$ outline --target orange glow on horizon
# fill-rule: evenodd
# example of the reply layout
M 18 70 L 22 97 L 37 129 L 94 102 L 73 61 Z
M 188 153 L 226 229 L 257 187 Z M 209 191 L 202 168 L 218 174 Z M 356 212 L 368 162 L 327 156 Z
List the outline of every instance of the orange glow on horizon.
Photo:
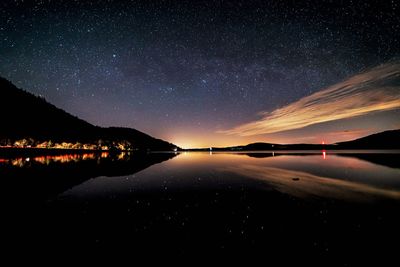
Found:
M 225 147 L 246 145 L 251 143 L 260 142 L 279 144 L 319 144 L 323 145 L 332 144 L 339 142 L 348 141 L 363 137 L 377 132 L 370 129 L 361 130 L 347 131 L 340 131 L 327 133 L 323 133 L 323 142 L 320 134 L 312 135 L 308 135 L 292 133 L 293 137 L 287 136 L 279 136 L 279 134 L 271 136 L 236 137 L 232 136 L 225 136 L 218 134 L 212 134 L 208 137 L 193 135 L 192 138 L 173 138 L 164 137 L 164 140 L 167 140 L 183 149 L 201 148 L 220 147 Z

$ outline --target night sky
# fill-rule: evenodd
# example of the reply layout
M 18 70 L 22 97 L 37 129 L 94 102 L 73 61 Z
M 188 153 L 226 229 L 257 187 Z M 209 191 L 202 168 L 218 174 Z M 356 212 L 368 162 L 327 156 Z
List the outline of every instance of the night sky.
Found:
M 307 142 L 315 143 L 346 140 L 389 129 L 400 128 L 400 3 L 396 1 L 206 1 L 4 1 L 0 2 L 0 75 L 10 80 L 17 86 L 35 94 L 44 96 L 51 103 L 96 125 L 132 127 L 184 147 L 197 147 L 239 145 L 257 141 L 288 143 Z M 312 109 L 303 109 L 311 103 Z

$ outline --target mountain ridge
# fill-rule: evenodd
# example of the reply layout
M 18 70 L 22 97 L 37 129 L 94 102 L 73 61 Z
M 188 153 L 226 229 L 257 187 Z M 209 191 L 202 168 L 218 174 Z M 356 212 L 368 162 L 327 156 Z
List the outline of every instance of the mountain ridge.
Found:
M 0 113 L 3 114 L 2 122 L 4 126 L 0 128 L 0 146 L 19 147 L 82 149 L 105 150 L 113 149 L 124 150 L 142 150 L 173 151 L 177 150 L 194 151 L 207 151 L 211 148 L 202 148 L 182 149 L 171 143 L 153 137 L 134 128 L 118 127 L 104 127 L 96 126 L 67 112 L 48 102 L 44 98 L 18 88 L 8 80 L 0 77 Z M 305 150 L 328 149 L 400 149 L 400 129 L 396 129 L 373 134 L 353 140 L 331 144 L 280 144 L 261 142 L 256 142 L 245 145 L 222 147 L 212 147 L 212 151 L 250 151 L 273 150 Z
M 96 126 L 65 111 L 48 102 L 43 98 L 26 91 L 18 88 L 8 80 L 0 77 L 0 111 L 3 116 L 3 126 L 0 130 L 0 145 L 5 146 L 13 146 L 17 145 L 24 146 L 51 146 L 58 143 L 58 148 L 62 148 L 63 144 L 69 149 L 75 145 L 79 148 L 85 148 L 83 144 L 87 144 L 88 148 L 96 149 L 107 148 L 126 148 L 136 150 L 173 150 L 178 147 L 171 143 L 153 137 L 136 129 L 123 127 L 104 127 Z
M 212 147 L 211 150 L 214 151 L 252 151 L 275 150 L 303 150 L 344 149 L 400 149 L 400 129 L 393 130 L 389 130 L 373 134 L 356 139 L 348 141 L 335 143 L 331 144 L 282 144 L 262 142 L 256 142 L 245 145 L 234 146 L 224 147 Z M 186 149 L 189 151 L 209 151 L 211 148 L 196 148 L 194 149 Z

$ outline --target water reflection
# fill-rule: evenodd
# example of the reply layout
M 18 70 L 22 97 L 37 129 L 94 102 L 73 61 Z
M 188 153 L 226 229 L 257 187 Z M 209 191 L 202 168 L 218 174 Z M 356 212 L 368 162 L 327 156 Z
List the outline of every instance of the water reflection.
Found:
M 102 152 L 100 153 L 87 153 L 77 154 L 55 155 L 49 155 L 29 157 L 24 157 L 5 159 L 0 159 L 0 164 L 10 164 L 17 167 L 28 167 L 34 164 L 38 164 L 49 165 L 53 163 L 61 163 L 78 162 L 84 160 L 99 158 L 105 158 L 109 157 L 109 152 Z M 124 153 L 118 154 L 118 159 L 123 159 Z
M 245 154 L 250 157 L 259 158 L 273 157 L 275 156 L 289 155 L 310 156 L 320 154 L 323 159 L 327 159 L 329 153 L 330 154 L 335 156 L 355 158 L 377 164 L 393 168 L 400 168 L 400 151 L 396 150 L 388 151 L 389 150 L 375 151 L 367 151 L 354 150 L 344 151 L 346 150 L 338 151 L 324 151 L 324 150 L 320 152 L 318 151 L 293 151 L 289 152 L 285 151 L 277 152 L 274 151 L 270 152 L 245 152 L 239 154 Z
M 373 254 L 390 249 L 388 238 L 397 241 L 400 237 L 398 212 L 400 205 L 400 167 L 397 153 L 375 153 L 316 151 L 245 153 L 207 152 L 201 153 L 130 154 L 110 155 L 71 155 L 59 157 L 34 157 L 17 159 L 17 164 L 11 159 L 0 160 L 0 175 L 8 202 L 14 213 L 5 217 L 11 218 L 11 228 L 22 237 L 17 241 L 22 243 L 28 240 L 43 240 L 52 246 L 82 247 L 101 246 L 108 250 L 117 248 L 157 255 L 166 251 L 173 255 L 193 253 L 198 256 L 199 251 L 218 253 L 281 252 L 291 255 L 329 255 L 336 259 L 348 253 Z M 42 205 L 32 199 L 49 200 Z M 378 242 L 371 242 L 373 236 Z
M 371 200 L 371 198 L 387 198 L 400 199 L 400 191 L 393 189 L 383 189 L 366 184 L 319 176 L 304 172 L 277 168 L 252 165 L 241 165 L 224 168 L 223 171 L 232 172 L 251 179 L 257 179 L 267 183 L 271 187 L 281 192 L 292 196 L 304 198 L 307 197 L 314 197 L 345 200 Z
M 249 153 L 230 153 L 208 152 L 182 153 L 172 160 L 148 169 L 139 176 L 120 173 L 118 177 L 112 179 L 104 177 L 87 182 L 68 191 L 69 196 L 94 196 L 101 197 L 105 191 L 119 196 L 128 190 L 142 193 L 151 192 L 163 192 L 167 183 L 169 191 L 211 190 L 225 188 L 234 188 L 238 184 L 248 187 L 255 186 L 260 189 L 273 190 L 298 198 L 320 198 L 353 201 L 370 201 L 378 199 L 389 199 L 396 200 L 400 199 L 400 169 L 373 163 L 373 159 L 387 156 L 395 158 L 394 154 L 369 154 L 368 160 L 360 159 L 360 154 L 339 154 L 331 153 L 328 158 L 327 151 L 309 153 L 305 152 L 287 153 L 283 152 Z
M 54 155 L 0 159 L 0 176 L 5 187 L 9 189 L 8 193 L 14 196 L 17 191 L 19 198 L 36 199 L 44 199 L 50 196 L 54 196 L 65 191 L 90 179 L 102 176 L 113 176 L 130 175 L 147 168 L 150 166 L 172 158 L 177 155 L 170 153 L 149 154 L 143 153 L 127 153 L 111 154 L 105 152 L 101 153 L 91 153 L 60 155 Z
M 0 174 L 4 181 L 8 181 L 20 190 L 28 182 L 30 190 L 34 188 L 45 195 L 60 193 L 74 186 L 83 183 L 91 178 L 95 178 L 100 176 L 117 177 L 129 176 L 154 164 L 176 157 L 173 161 L 166 163 L 167 173 L 170 178 L 171 188 L 191 188 L 199 186 L 198 182 L 192 180 L 200 178 L 202 187 L 214 186 L 216 179 L 225 185 L 229 185 L 233 182 L 231 174 L 238 176 L 247 184 L 251 180 L 260 180 L 267 186 L 283 193 L 298 197 L 320 197 L 340 199 L 366 199 L 379 197 L 384 198 L 398 199 L 400 190 L 400 167 L 398 154 L 388 153 L 351 153 L 344 151 L 337 153 L 331 151 L 328 159 L 327 150 L 315 151 L 243 153 L 221 153 L 217 152 L 199 153 L 181 153 L 139 154 L 123 153 L 111 155 L 107 152 L 63 155 L 54 155 L 0 159 Z M 159 184 L 165 184 L 164 175 L 156 168 L 151 168 L 145 174 L 145 179 L 141 179 L 141 184 L 136 181 L 133 186 L 140 188 L 158 188 Z M 97 186 L 85 188 L 85 192 L 93 191 Z M 113 179 L 112 183 L 116 184 L 120 183 L 119 179 Z M 44 188 L 48 192 L 42 192 Z

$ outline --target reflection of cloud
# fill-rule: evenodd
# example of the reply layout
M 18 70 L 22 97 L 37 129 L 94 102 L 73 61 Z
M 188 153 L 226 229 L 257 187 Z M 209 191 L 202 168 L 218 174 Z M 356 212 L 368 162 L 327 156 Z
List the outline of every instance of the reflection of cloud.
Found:
M 223 170 L 231 172 L 251 178 L 264 181 L 277 190 L 283 193 L 292 195 L 298 197 L 317 197 L 339 199 L 362 200 L 368 199 L 367 196 L 390 198 L 396 199 L 400 199 L 400 193 L 399 191 L 373 187 L 375 186 L 360 183 L 318 176 L 304 172 L 277 168 L 273 167 L 269 167 L 249 165 L 242 165 L 240 166 L 228 167 Z
M 395 109 L 400 107 L 400 62 L 394 62 L 379 66 L 361 74 L 354 76 L 343 82 L 334 85 L 328 88 L 301 99 L 293 103 L 270 112 L 266 112 L 260 113 L 263 117 L 259 120 L 244 124 L 228 130 L 220 131 L 221 133 L 234 134 L 242 136 L 247 136 L 271 133 L 302 128 L 314 124 L 364 115 L 373 112 Z

